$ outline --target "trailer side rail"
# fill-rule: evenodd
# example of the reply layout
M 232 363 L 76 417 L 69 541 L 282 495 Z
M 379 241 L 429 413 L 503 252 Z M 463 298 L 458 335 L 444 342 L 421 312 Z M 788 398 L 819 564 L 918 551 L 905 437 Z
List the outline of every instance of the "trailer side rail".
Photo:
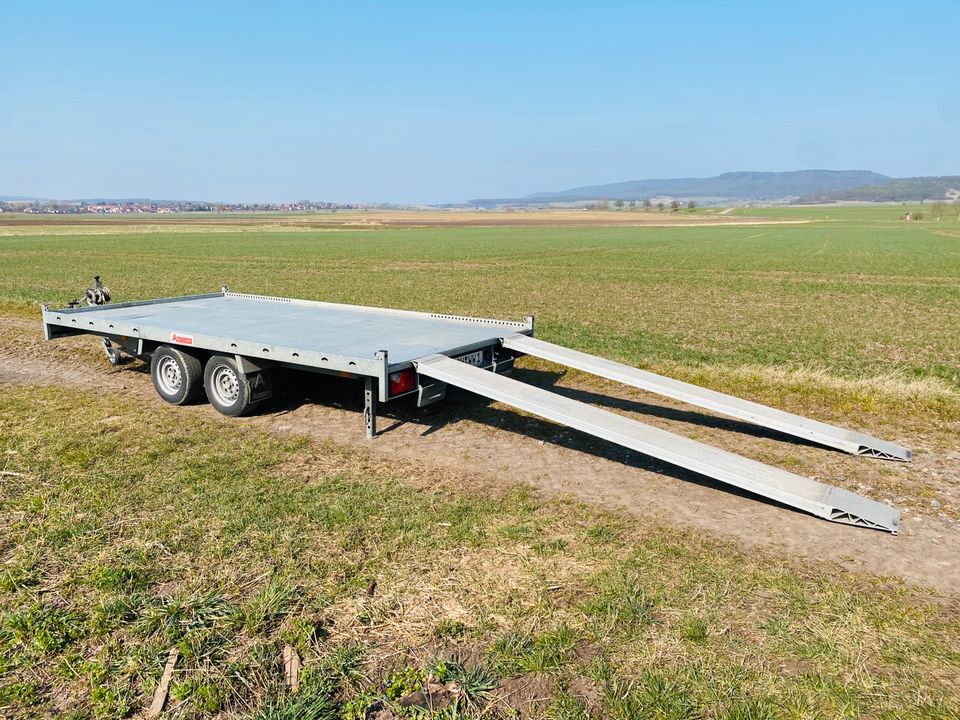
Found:
M 160 345 L 167 344 L 178 346 L 201 348 L 208 351 L 279 363 L 304 366 L 378 377 L 385 376 L 386 368 L 384 361 L 376 358 L 364 359 L 306 350 L 296 347 L 272 345 L 193 332 L 181 333 L 166 327 L 159 327 L 135 321 L 112 318 L 97 318 L 99 307 L 62 310 L 43 310 L 46 339 L 81 333 L 97 334 L 106 337 L 127 337 Z M 194 296 L 177 300 L 216 297 L 220 294 L 209 296 Z M 104 309 L 117 309 L 121 305 L 107 305 Z M 149 303 L 132 303 L 126 306 Z
M 214 297 L 221 295 L 227 298 L 241 298 L 286 303 L 302 306 L 349 310 L 355 312 L 367 312 L 379 315 L 390 315 L 404 317 L 413 317 L 465 322 L 515 328 L 521 331 L 533 331 L 533 317 L 528 317 L 523 321 L 508 320 L 416 311 L 391 308 L 385 308 L 291 298 L 232 292 L 225 289 L 222 293 L 215 294 Z

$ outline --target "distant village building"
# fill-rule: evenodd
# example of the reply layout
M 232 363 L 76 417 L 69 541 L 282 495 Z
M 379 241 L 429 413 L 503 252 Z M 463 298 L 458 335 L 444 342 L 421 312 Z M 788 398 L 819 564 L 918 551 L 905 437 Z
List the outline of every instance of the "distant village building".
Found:
M 98 202 L 74 201 L 70 202 L 52 201 L 17 201 L 0 201 L 0 212 L 39 214 L 130 214 L 153 213 L 160 214 L 206 212 L 214 211 L 219 212 L 298 212 L 352 210 L 365 210 L 369 207 L 379 207 L 350 203 L 340 203 L 320 201 L 300 201 L 289 203 L 213 203 L 189 201 L 166 202 L 162 204 L 154 201 L 134 201 Z

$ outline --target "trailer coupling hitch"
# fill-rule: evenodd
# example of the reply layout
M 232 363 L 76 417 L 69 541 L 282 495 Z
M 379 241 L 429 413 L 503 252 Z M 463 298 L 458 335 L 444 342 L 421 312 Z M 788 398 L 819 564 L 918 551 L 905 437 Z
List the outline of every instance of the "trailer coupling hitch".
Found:
M 85 301 L 88 306 L 103 305 L 109 302 L 111 298 L 111 294 L 109 288 L 103 285 L 99 275 L 94 276 L 94 285 L 86 289 L 81 297 L 69 302 L 68 306 L 72 308 L 76 307 Z

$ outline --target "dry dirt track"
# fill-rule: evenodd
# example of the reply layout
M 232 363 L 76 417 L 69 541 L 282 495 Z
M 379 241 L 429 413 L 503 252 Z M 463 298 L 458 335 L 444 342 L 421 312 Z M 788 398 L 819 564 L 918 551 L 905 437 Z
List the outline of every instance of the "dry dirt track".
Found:
M 116 228 L 118 223 L 170 229 L 181 227 L 223 228 L 228 229 L 275 226 L 287 229 L 356 229 L 390 227 L 410 228 L 419 227 L 645 227 L 777 225 L 810 223 L 810 219 L 729 216 L 730 209 L 721 213 L 690 212 L 543 210 L 510 212 L 502 211 L 391 211 L 343 212 L 332 214 L 275 215 L 267 214 L 255 216 L 239 214 L 123 215 L 120 219 L 93 215 L 13 217 L 0 218 L 0 232 L 5 228 L 70 228 L 81 232 L 85 228 Z
M 239 421 L 222 418 L 223 423 L 244 422 L 277 433 L 295 432 L 419 464 L 427 475 L 432 468 L 455 472 L 467 482 L 526 482 L 547 496 L 566 496 L 630 512 L 675 526 L 702 530 L 751 550 L 781 554 L 786 558 L 830 560 L 843 569 L 893 575 L 952 595 L 960 592 L 960 523 L 933 512 L 906 511 L 899 536 L 838 525 L 732 492 L 713 482 L 533 418 L 519 416 L 505 408 L 458 393 L 439 406 L 419 410 L 411 405 L 391 406 L 380 422 L 381 436 L 371 442 L 364 437 L 359 411 L 359 393 L 350 382 L 338 381 L 307 392 L 321 402 L 309 402 L 301 391 L 265 413 Z M 608 403 L 645 421 L 770 463 L 787 454 L 804 460 L 814 457 L 822 480 L 846 479 L 846 485 L 855 491 L 860 478 L 866 483 L 880 465 L 910 480 L 937 474 L 955 484 L 960 473 L 960 449 L 939 453 L 923 453 L 922 444 L 912 443 L 918 451 L 912 464 L 891 464 L 796 444 L 740 424 L 689 411 L 665 401 L 637 393 L 605 400 L 581 388 L 561 386 L 557 390 L 588 401 Z M 95 356 L 96 338 L 78 338 L 55 343 L 43 343 L 37 323 L 0 317 L 0 384 L 53 384 L 128 394 L 146 403 L 160 403 L 140 362 L 114 368 Z M 177 410 L 219 417 L 207 404 Z M 543 371 L 526 370 L 524 380 L 543 383 Z

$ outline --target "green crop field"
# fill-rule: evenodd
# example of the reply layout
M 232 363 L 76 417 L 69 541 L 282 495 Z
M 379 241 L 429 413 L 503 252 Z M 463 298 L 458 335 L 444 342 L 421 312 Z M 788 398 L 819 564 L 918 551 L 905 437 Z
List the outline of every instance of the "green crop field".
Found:
M 134 716 L 148 705 L 171 646 L 181 652 L 166 713 L 175 718 L 548 718 L 580 719 L 956 718 L 960 712 L 960 615 L 957 597 L 813 560 L 798 562 L 777 549 L 745 551 L 727 539 L 573 502 L 534 496 L 518 476 L 490 486 L 412 463 L 388 463 L 363 449 L 271 434 L 262 428 L 86 389 L 0 384 L 0 716 L 107 718 Z M 0 217 L 0 319 L 8 328 L 0 350 L 17 359 L 16 336 L 44 303 L 65 304 L 100 273 L 118 301 L 220 289 L 496 317 L 537 316 L 539 337 L 627 362 L 829 419 L 863 417 L 871 429 L 922 439 L 926 447 L 955 450 L 960 398 L 960 222 L 898 221 L 899 208 L 744 209 L 744 213 L 812 220 L 804 223 L 673 227 L 380 227 L 307 216 L 217 217 L 215 221 Z M 290 696 L 277 660 L 287 643 L 305 659 L 302 690 Z M 424 709 L 399 702 L 430 686 L 442 707 Z
M 7 280 L 0 292 L 0 299 L 10 311 L 35 312 L 38 303 L 67 301 L 97 272 L 122 299 L 215 290 L 225 283 L 235 290 L 428 310 L 511 317 L 536 314 L 545 338 L 644 364 L 816 367 L 846 379 L 896 372 L 906 377 L 936 379 L 960 388 L 957 360 L 960 350 L 960 292 L 960 224 L 887 222 L 819 222 L 801 225 L 653 228 L 451 228 L 312 231 L 299 227 L 267 231 L 254 227 L 171 228 L 122 224 L 62 227 L 54 236 L 0 224 L 0 253 Z

